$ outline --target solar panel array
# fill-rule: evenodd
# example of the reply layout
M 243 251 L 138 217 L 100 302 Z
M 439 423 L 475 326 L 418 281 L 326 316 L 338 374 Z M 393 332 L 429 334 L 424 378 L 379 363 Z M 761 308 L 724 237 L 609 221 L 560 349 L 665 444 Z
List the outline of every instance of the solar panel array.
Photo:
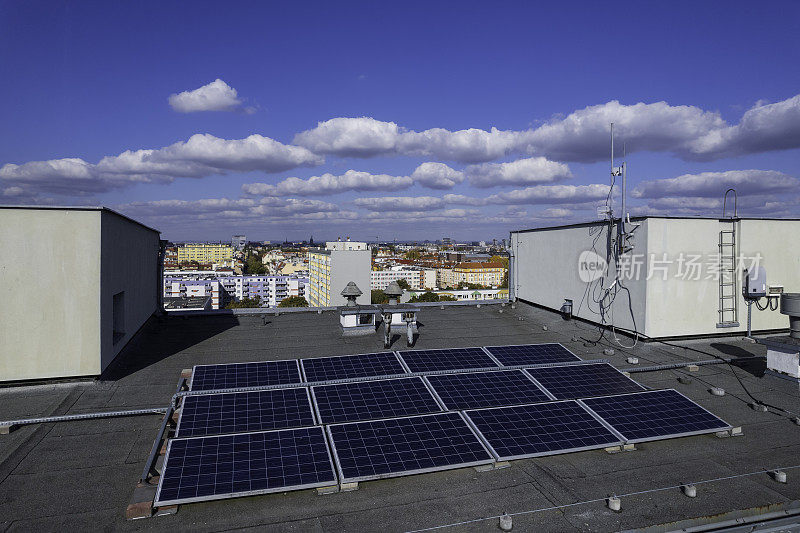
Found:
M 556 366 L 536 368 L 526 370 L 536 381 L 556 399 L 571 399 L 639 392 L 646 390 L 642 386 L 629 378 L 608 363 L 565 366 Z
M 486 347 L 487 351 L 504 366 L 525 365 L 532 365 L 556 363 L 581 361 L 581 359 L 561 345 L 557 343 L 549 343 L 545 344 L 511 345 Z
M 494 371 L 426 376 L 434 391 L 441 400 L 448 410 L 474 409 L 479 408 L 548 401 L 550 397 L 537 386 L 523 371 L 517 370 L 510 371 Z
M 355 355 L 304 359 L 300 362 L 306 382 L 310 382 L 334 380 L 363 377 L 403 374 L 405 370 L 394 352 L 384 352 Z
M 605 362 L 574 364 L 579 358 L 558 344 L 427 350 L 413 350 L 285 361 L 195 366 L 190 390 L 206 392 L 184 396 L 175 437 L 169 441 L 155 504 L 163 505 L 324 486 L 483 464 L 499 461 L 561 453 L 730 429 L 728 424 L 674 390 L 649 391 Z M 258 391 L 215 393 L 215 389 L 282 386 Z M 380 379 L 409 371 L 427 375 Z M 533 366 L 524 370 L 503 370 L 502 366 L 518 365 Z M 346 382 L 314 385 L 309 383 L 337 380 Z
M 287 388 L 274 390 L 189 396 L 184 399 L 175 436 L 186 437 L 270 430 L 314 425 L 315 421 L 308 388 Z
M 323 424 L 413 415 L 441 411 L 441 408 L 420 377 L 405 378 L 351 383 L 311 387 L 321 421 Z
M 428 350 L 413 350 L 399 351 L 398 353 L 411 372 L 427 372 L 443 370 L 453 370 L 474 368 L 497 367 L 497 363 L 480 348 L 467 348 L 442 349 Z
M 198 365 L 194 367 L 190 390 L 213 390 L 220 389 L 277 385 L 298 383 L 302 382 L 298 360 L 283 360 L 279 361 L 209 365 Z

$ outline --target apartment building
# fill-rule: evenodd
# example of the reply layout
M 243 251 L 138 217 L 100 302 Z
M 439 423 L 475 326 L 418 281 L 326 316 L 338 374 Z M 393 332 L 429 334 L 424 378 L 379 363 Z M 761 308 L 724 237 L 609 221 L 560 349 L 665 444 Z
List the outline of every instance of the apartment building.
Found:
M 163 266 L 164 270 L 176 270 L 179 268 L 178 255 L 178 246 L 167 246 L 164 251 Z
M 306 297 L 307 278 L 284 276 L 260 276 L 256 275 L 228 276 L 219 276 L 212 273 L 199 271 L 168 274 L 164 275 L 164 297 L 194 297 L 211 296 L 211 309 L 218 309 L 225 308 L 231 301 L 237 301 L 247 298 L 252 299 L 259 298 L 262 307 L 275 307 L 284 299 L 291 296 L 297 296 Z
M 458 285 L 462 283 L 467 283 L 478 284 L 488 286 L 496 286 L 501 285 L 506 269 L 502 264 L 486 262 L 475 262 L 473 263 L 462 263 L 453 267 L 453 284 Z
M 233 254 L 234 250 L 232 246 L 227 244 L 191 243 L 193 244 L 185 244 L 177 249 L 178 257 L 178 264 L 193 261 L 203 264 L 215 264 L 230 263 L 233 259 Z
M 307 299 L 311 307 L 323 307 L 343 305 L 347 302 L 340 294 L 348 282 L 352 281 L 361 289 L 363 294 L 356 301 L 360 304 L 370 304 L 369 288 L 371 287 L 371 253 L 365 242 L 354 242 L 348 241 L 327 242 L 325 250 L 313 251 L 308 252 L 309 285 L 307 291 Z
M 404 278 L 408 283 L 410 288 L 414 290 L 419 290 L 423 288 L 423 271 L 406 267 L 388 270 L 373 271 L 370 273 L 371 281 L 370 286 L 372 290 L 384 290 L 393 281 L 398 281 Z

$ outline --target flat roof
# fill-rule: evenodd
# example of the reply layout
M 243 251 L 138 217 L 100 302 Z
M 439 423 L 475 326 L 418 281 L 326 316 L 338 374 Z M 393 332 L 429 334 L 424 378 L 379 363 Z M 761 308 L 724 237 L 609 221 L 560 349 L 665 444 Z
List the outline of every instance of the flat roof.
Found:
M 38 205 L 0 205 L 0 209 L 15 209 L 38 210 L 59 210 L 82 211 L 101 211 L 118 216 L 153 232 L 160 234 L 161 232 L 134 219 L 105 206 L 72 206 Z
M 765 473 L 737 478 L 733 476 L 800 464 L 800 427 L 782 414 L 752 410 L 747 392 L 770 404 L 796 410 L 800 396 L 797 384 L 764 375 L 763 358 L 743 366 L 707 365 L 694 372 L 684 368 L 632 374 L 637 381 L 651 388 L 674 388 L 733 425 L 743 427 L 743 437 L 721 439 L 708 435 L 636 444 L 637 451 L 613 454 L 591 451 L 512 461 L 510 467 L 481 473 L 469 468 L 361 483 L 356 491 L 321 496 L 310 490 L 182 505 L 176 514 L 126 522 L 124 515 L 162 419 L 157 415 L 24 426 L 0 438 L 0 529 L 48 530 L 241 529 L 334 532 L 373 530 L 405 531 L 468 521 L 475 522 L 440 531 L 495 531 L 498 514 L 540 510 L 514 516 L 515 531 L 622 530 L 660 524 L 676 529 L 675 521 L 741 512 L 765 513 L 800 501 L 800 470 L 787 470 L 788 484 L 778 483 Z M 174 393 L 180 372 L 195 365 L 384 352 L 382 330 L 366 337 L 342 337 L 338 312 L 256 315 L 165 316 L 150 321 L 99 380 L 0 389 L 0 419 L 166 406 Z M 484 303 L 480 306 L 421 307 L 418 349 L 558 342 L 584 359 L 607 359 L 617 368 L 630 367 L 625 358 L 634 354 L 643 366 L 765 354 L 766 347 L 737 338 L 641 344 L 630 350 L 619 347 L 610 336 L 595 344 L 597 329 L 580 321 L 564 321 L 559 314 L 521 304 L 512 307 Z M 672 486 L 666 491 L 622 496 L 622 513 L 611 512 L 603 501 L 611 494 L 625 494 Z M 697 498 L 686 498 L 676 486 L 711 479 L 720 480 L 697 486 Z M 406 350 L 405 338 L 399 338 L 390 349 Z M 724 387 L 725 396 L 710 395 L 710 387 Z M 613 347 L 613 356 L 602 352 Z

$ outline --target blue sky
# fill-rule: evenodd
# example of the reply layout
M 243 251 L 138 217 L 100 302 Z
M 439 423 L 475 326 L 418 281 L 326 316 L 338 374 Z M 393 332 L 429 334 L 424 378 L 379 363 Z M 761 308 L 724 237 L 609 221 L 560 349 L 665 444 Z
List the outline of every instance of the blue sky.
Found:
M 608 191 L 608 122 L 615 121 L 619 143 L 627 146 L 631 214 L 718 215 L 724 189 L 737 187 L 742 215 L 800 216 L 800 45 L 797 38 L 800 2 L 540 3 L 525 2 L 281 3 L 0 2 L 0 203 L 103 204 L 156 227 L 169 239 L 226 239 L 241 231 L 253 239 L 334 238 L 339 235 L 363 239 L 435 239 L 444 236 L 474 240 L 505 236 L 509 230 L 594 219 Z

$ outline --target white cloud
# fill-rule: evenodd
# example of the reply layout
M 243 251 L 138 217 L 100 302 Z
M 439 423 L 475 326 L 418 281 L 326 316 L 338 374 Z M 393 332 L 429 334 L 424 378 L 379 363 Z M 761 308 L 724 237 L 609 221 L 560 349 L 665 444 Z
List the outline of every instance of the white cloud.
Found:
M 0 186 L 18 186 L 29 192 L 44 192 L 67 196 L 79 196 L 122 189 L 137 183 L 148 182 L 169 182 L 176 177 L 186 177 L 197 178 L 230 172 L 262 171 L 270 173 L 283 171 L 303 166 L 314 166 L 322 163 L 323 159 L 302 147 L 287 145 L 260 135 L 252 135 L 244 139 L 223 139 L 207 134 L 196 134 L 184 142 L 179 142 L 157 150 L 147 149 L 132 151 L 128 150 L 116 156 L 106 156 L 96 165 L 77 158 L 70 158 L 3 165 L 0 169 Z
M 487 199 L 485 198 L 472 197 L 460 194 L 447 194 L 442 198 L 447 204 L 454 205 L 459 205 L 482 206 L 487 205 Z
M 339 212 L 340 208 L 334 204 L 318 200 L 266 197 L 257 199 L 243 198 L 239 199 L 219 198 L 214 198 L 195 200 L 162 200 L 138 202 L 132 202 L 117 207 L 122 211 L 133 216 L 162 217 L 193 217 L 197 219 L 212 219 L 219 216 L 229 217 L 258 217 L 262 219 L 279 219 L 292 216 Z
M 714 159 L 764 151 L 800 148 L 800 94 L 776 104 L 759 104 L 744 114 L 739 124 L 730 125 L 716 112 L 689 105 L 671 105 L 665 102 L 626 104 L 613 101 L 576 110 L 565 117 L 555 118 L 536 128 L 519 131 L 468 129 L 455 131 L 434 128 L 418 132 L 368 117 L 352 118 L 336 118 L 319 123 L 317 127 L 297 134 L 293 142 L 317 153 L 354 157 L 398 155 L 430 157 L 435 159 L 469 163 L 488 162 L 512 154 L 536 155 L 562 161 L 593 162 L 609 158 L 609 123 L 614 122 L 620 154 L 624 143 L 627 152 L 648 151 L 673 153 L 684 159 Z
M 287 196 L 291 195 L 308 196 L 334 194 L 349 191 L 395 191 L 410 187 L 413 183 L 412 178 L 405 176 L 394 176 L 383 174 L 374 174 L 352 170 L 348 170 L 345 174 L 336 176 L 328 173 L 318 176 L 314 176 L 305 180 L 295 177 L 288 178 L 275 185 L 260 183 L 243 184 L 242 188 L 243 192 L 250 195 L 260 195 Z
M 487 198 L 487 203 L 494 204 L 510 204 L 514 205 L 533 204 L 575 204 L 603 200 L 607 197 L 610 186 L 598 184 L 588 185 L 539 185 L 492 195 Z
M 426 187 L 436 189 L 450 189 L 464 180 L 464 174 L 442 163 L 432 162 L 426 162 L 418 166 L 414 171 L 411 176 L 414 181 Z
M 796 191 L 800 190 L 800 180 L 777 171 L 751 170 L 733 170 L 718 172 L 705 172 L 697 174 L 686 174 L 673 178 L 644 181 L 637 185 L 632 193 L 633 197 L 641 198 L 680 197 L 708 197 L 721 198 L 727 188 L 736 188 L 738 195 L 754 195 L 768 193 Z
M 800 94 L 786 100 L 771 104 L 760 102 L 746 112 L 738 124 L 714 130 L 694 141 L 691 145 L 691 153 L 702 159 L 714 159 L 744 154 L 796 148 L 800 147 Z
M 543 157 L 534 157 L 505 163 L 488 163 L 468 166 L 465 172 L 471 184 L 477 187 L 485 188 L 504 185 L 526 185 L 534 183 L 550 182 L 572 177 L 569 167 L 565 164 L 547 160 Z
M 170 95 L 168 100 L 171 107 L 178 112 L 187 113 L 209 111 L 234 111 L 243 109 L 243 101 L 239 98 L 236 90 L 219 78 L 212 82 L 197 89 Z M 244 110 L 250 112 L 253 108 L 248 108 Z
M 446 204 L 442 198 L 426 196 L 420 197 L 389 197 L 359 198 L 354 201 L 355 205 L 369 210 L 378 212 L 389 211 L 409 211 L 409 212 L 442 208 Z
M 317 127 L 297 134 L 293 140 L 294 144 L 305 147 L 316 153 L 325 154 L 334 154 L 346 157 L 367 157 L 394 152 L 399 131 L 397 124 L 390 122 L 384 122 L 368 117 L 358 118 L 336 118 L 318 123 Z

